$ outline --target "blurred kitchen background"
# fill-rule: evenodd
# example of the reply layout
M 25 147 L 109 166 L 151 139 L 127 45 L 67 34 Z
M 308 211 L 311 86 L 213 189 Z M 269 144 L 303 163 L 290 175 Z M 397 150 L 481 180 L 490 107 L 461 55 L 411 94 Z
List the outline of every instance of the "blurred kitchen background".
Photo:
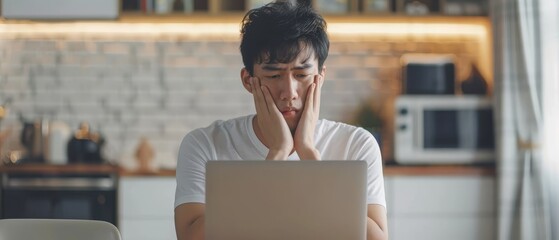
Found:
M 269 2 L 265 0 L 1 0 L 0 46 L 0 148 L 2 167 L 1 217 L 92 218 L 116 223 L 126 239 L 175 239 L 173 221 L 174 173 L 179 145 L 185 133 L 216 121 L 254 113 L 253 99 L 240 83 L 239 25 L 245 11 Z M 498 165 L 499 159 L 508 156 L 504 132 L 511 132 L 523 112 L 505 112 L 508 89 L 531 89 L 520 84 L 507 85 L 507 80 L 516 76 L 515 67 L 508 59 L 527 59 L 531 52 L 521 51 L 523 44 L 511 40 L 518 30 L 527 28 L 509 27 L 516 13 L 531 12 L 536 18 L 544 0 L 312 0 L 313 7 L 325 16 L 331 41 L 320 117 L 361 126 L 371 131 L 379 141 L 383 153 L 391 239 L 559 239 L 546 229 L 510 230 L 527 224 L 522 221 L 502 221 L 515 211 L 501 200 L 514 193 L 513 187 L 523 175 L 515 175 L 509 186 L 506 164 Z M 37 185 L 15 190 L 10 182 L 49 178 L 85 177 L 105 180 L 107 184 L 76 192 L 60 187 L 65 194 L 55 198 Z M 542 68 L 557 63 L 557 45 L 546 45 L 553 55 L 546 55 L 550 63 L 536 59 Z M 525 151 L 537 149 L 536 135 L 512 147 Z M 463 126 L 478 137 L 465 144 L 447 142 L 464 137 Z M 419 129 L 415 113 L 430 116 L 431 126 Z M 412 139 L 420 138 L 442 153 L 429 151 L 428 147 L 413 148 Z M 537 210 L 553 212 L 547 201 L 528 202 Z M 535 41 L 558 40 L 556 35 L 535 40 L 530 46 L 539 53 L 544 49 Z M 453 132 L 437 131 L 450 121 L 455 123 Z M 429 109 L 451 112 L 451 116 L 423 113 Z M 535 32 L 544 32 L 544 20 L 538 20 Z M 468 115 L 475 124 L 468 124 L 455 119 Z M 557 75 L 541 73 L 540 79 L 556 79 Z M 546 165 L 536 158 L 530 164 L 536 167 Z M 539 68 L 533 66 L 523 73 L 537 73 Z M 32 195 L 40 200 L 23 204 Z M 545 218 L 543 225 L 558 223 Z M 543 80 L 538 89 L 546 90 Z M 515 173 L 523 169 L 512 166 Z
M 131 13 L 122 10 L 117 21 L 91 21 L 34 22 L 30 24 L 9 21 L 5 24 L 1 48 L 2 62 L 1 102 L 9 112 L 3 121 L 4 127 L 21 124 L 20 115 L 26 121 L 42 120 L 65 122 L 74 132 L 82 121 L 88 122 L 92 131 L 99 132 L 105 139 L 105 157 L 110 161 L 130 167 L 134 165 L 134 150 L 142 137 L 146 137 L 156 150 L 156 166 L 174 168 L 180 139 L 190 130 L 208 125 L 216 119 L 225 119 L 252 113 L 253 107 L 251 96 L 240 84 L 241 57 L 239 51 L 239 26 L 242 15 L 233 11 L 259 5 L 260 1 L 238 1 L 234 4 L 224 0 L 224 8 L 215 14 L 202 10 L 184 14 L 174 13 L 167 9 L 165 15 L 149 11 L 143 15 L 138 8 Z M 478 66 L 483 78 L 492 85 L 492 71 L 491 31 L 485 2 L 471 3 L 479 8 L 475 16 L 422 16 L 413 18 L 399 12 L 382 17 L 360 11 L 350 15 L 349 10 L 337 1 L 324 1 L 335 6 L 336 15 L 327 17 L 332 44 L 327 63 L 327 78 L 321 112 L 323 118 L 352 123 L 359 120 L 359 111 L 365 106 L 370 107 L 390 130 L 394 98 L 400 94 L 401 56 L 408 53 L 442 53 L 456 55 L 456 77 L 459 82 L 470 78 L 474 66 Z M 441 9 L 436 12 L 440 15 L 445 11 Z M 385 14 L 392 13 L 388 7 Z

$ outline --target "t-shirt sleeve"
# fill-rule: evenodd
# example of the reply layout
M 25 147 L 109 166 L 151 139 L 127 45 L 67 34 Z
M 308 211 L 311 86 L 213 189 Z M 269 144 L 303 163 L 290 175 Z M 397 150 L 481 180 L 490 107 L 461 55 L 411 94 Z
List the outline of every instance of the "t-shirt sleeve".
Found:
M 352 159 L 367 161 L 367 204 L 378 204 L 386 207 L 386 206 L 383 171 L 383 166 L 381 154 L 379 146 L 376 140 L 371 133 L 362 128 L 358 128 L 356 132 L 353 140 L 351 153 L 355 153 Z
M 210 142 L 207 137 L 202 131 L 194 130 L 185 136 L 182 141 L 179 150 L 177 162 L 176 177 L 177 182 L 175 196 L 175 208 L 184 203 L 189 203 L 193 202 L 198 203 L 205 203 L 205 179 L 206 163 L 209 158 L 210 160 L 212 151 Z

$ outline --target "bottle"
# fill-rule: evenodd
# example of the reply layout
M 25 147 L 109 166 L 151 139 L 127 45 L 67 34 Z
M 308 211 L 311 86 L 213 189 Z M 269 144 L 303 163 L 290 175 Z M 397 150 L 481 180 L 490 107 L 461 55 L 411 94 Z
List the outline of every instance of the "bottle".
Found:
M 49 126 L 48 141 L 48 148 L 47 153 L 48 153 L 46 158 L 49 163 L 59 165 L 68 163 L 67 148 L 67 144 L 70 139 L 71 135 L 71 130 L 69 126 L 65 122 L 61 121 L 52 121 Z

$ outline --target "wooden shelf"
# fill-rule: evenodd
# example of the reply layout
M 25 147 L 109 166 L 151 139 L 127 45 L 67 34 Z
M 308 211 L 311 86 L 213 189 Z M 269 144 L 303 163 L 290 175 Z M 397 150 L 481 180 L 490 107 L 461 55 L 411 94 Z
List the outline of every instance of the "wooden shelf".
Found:
M 411 3 L 411 0 L 346 0 L 342 1 L 338 0 L 309 0 L 312 4 L 313 8 L 317 9 L 323 15 L 335 15 L 344 16 L 358 14 L 381 16 L 394 15 L 416 16 L 418 17 L 438 15 L 454 17 L 465 16 L 483 16 L 487 17 L 487 4 L 486 0 L 414 0 L 413 3 L 418 3 L 429 10 L 428 14 L 423 13 L 409 14 L 406 9 L 406 4 Z M 181 13 L 182 10 L 173 10 L 173 3 L 176 1 L 188 1 L 184 0 L 167 0 L 169 5 L 162 5 L 164 8 L 156 9 L 162 4 L 140 4 L 141 1 L 156 1 L 154 0 L 120 0 L 130 6 L 129 2 L 136 2 L 136 10 L 131 10 L 139 14 L 154 15 L 195 15 L 202 14 L 214 16 L 233 13 L 242 15 L 249 10 L 271 0 L 190 0 L 192 7 L 187 7 L 188 11 Z M 478 13 L 472 15 L 471 11 L 466 11 L 463 9 L 472 9 L 472 4 L 474 9 L 478 9 Z M 446 14 L 447 10 L 453 11 L 464 14 Z M 130 14 L 130 8 L 120 13 L 125 15 Z M 451 8 L 446 8 L 450 4 Z M 144 6 L 143 10 L 140 6 Z
M 329 23 L 360 23 L 383 22 L 412 22 L 435 23 L 489 23 L 489 17 L 473 16 L 450 16 L 438 15 L 418 16 L 396 15 L 379 15 L 381 16 L 366 14 L 349 14 L 347 15 L 324 15 L 325 20 Z M 196 13 L 187 15 L 183 14 L 168 14 L 164 15 L 132 13 L 123 13 L 117 21 L 127 23 L 240 23 L 244 15 L 241 13 L 228 13 L 217 16 L 201 13 Z

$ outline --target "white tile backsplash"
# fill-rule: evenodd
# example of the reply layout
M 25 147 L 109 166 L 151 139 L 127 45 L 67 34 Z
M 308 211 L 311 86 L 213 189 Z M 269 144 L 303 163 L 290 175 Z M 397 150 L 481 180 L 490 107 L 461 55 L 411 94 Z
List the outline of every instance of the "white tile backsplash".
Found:
M 174 166 L 179 145 L 183 136 L 190 130 L 208 125 L 218 119 L 226 119 L 253 113 L 254 106 L 251 95 L 243 88 L 239 79 L 242 62 L 237 41 L 215 38 L 211 41 L 183 40 L 178 36 L 170 35 L 132 39 L 122 39 L 107 37 L 99 38 L 83 36 L 46 35 L 30 39 L 19 37 L 0 39 L 0 103 L 8 106 L 10 112 L 2 127 L 12 126 L 18 122 L 18 113 L 28 118 L 43 117 L 65 121 L 75 130 L 80 121 L 90 121 L 93 131 L 100 131 L 107 138 L 107 158 L 131 167 L 136 166 L 132 155 L 140 137 L 146 135 L 154 146 L 159 166 Z M 330 58 L 326 61 L 327 77 L 323 90 L 321 117 L 339 121 L 351 122 L 356 109 L 365 101 L 380 101 L 393 98 L 399 92 L 399 56 L 405 52 L 444 51 L 457 54 L 463 65 L 479 55 L 476 48 L 481 43 L 468 39 L 449 40 L 433 39 L 411 44 L 405 39 L 382 39 L 376 40 L 356 38 L 350 41 L 340 40 L 331 43 Z

